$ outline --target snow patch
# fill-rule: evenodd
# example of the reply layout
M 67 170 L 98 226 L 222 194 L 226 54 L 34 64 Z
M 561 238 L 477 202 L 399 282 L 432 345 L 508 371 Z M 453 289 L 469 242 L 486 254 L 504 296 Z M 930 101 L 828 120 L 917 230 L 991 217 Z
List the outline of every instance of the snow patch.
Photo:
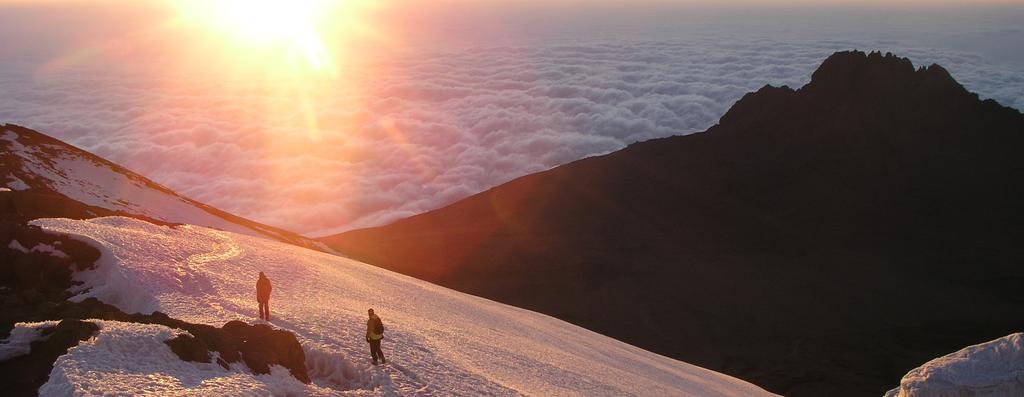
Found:
M 7 129 L 3 129 L 3 134 L 0 138 L 1 139 L 6 140 L 10 142 L 14 145 L 20 145 L 20 143 L 16 140 L 19 136 L 18 134 L 13 131 Z
M 9 244 L 8 243 L 8 248 L 25 253 L 29 253 L 31 251 L 21 245 L 19 241 L 15 240 L 11 240 Z
M 0 187 L 0 192 L 8 192 L 13 191 L 9 188 L 3 187 Z
M 49 254 L 51 256 L 59 258 L 67 259 L 71 258 L 67 254 L 51 245 L 43 243 L 40 243 L 30 249 L 27 248 L 21 245 L 19 241 L 15 240 L 10 240 L 12 241 L 8 244 L 8 248 L 10 248 L 25 253 L 36 252 Z
M 12 174 L 8 174 L 6 178 L 11 182 L 7 182 L 7 191 L 14 190 L 20 191 L 29 189 L 31 187 L 23 181 Z
M 4 361 L 18 356 L 30 353 L 31 349 L 31 343 L 39 339 L 43 329 L 57 325 L 58 321 L 43 321 L 45 322 L 16 323 L 8 338 L 0 341 L 0 361 Z
M 323 252 L 337 256 L 348 257 L 341 252 L 332 248 L 326 244 L 320 241 L 314 241 L 312 246 Z
M 979 397 L 1020 396 L 1024 395 L 1024 333 L 1016 333 L 988 342 L 971 346 L 945 356 L 930 361 L 906 374 L 901 380 L 900 387 L 887 393 L 888 397 L 949 397 L 970 396 Z

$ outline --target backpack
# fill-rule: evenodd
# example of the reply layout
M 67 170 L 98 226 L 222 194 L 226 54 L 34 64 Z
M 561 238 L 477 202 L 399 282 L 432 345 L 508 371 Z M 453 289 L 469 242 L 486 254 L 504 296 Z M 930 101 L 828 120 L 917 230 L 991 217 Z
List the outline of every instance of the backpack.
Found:
M 374 333 L 377 334 L 383 334 L 384 330 L 384 327 L 381 319 L 379 317 L 375 319 L 374 328 Z

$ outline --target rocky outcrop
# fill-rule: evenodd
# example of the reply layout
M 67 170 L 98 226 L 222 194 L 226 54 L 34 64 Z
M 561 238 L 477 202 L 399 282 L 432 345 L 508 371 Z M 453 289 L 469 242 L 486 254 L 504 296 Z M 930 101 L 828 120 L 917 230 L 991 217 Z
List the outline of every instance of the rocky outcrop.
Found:
M 63 320 L 56 325 L 42 330 L 40 339 L 31 343 L 31 353 L 17 356 L 5 361 L 0 361 L 0 385 L 4 385 L 2 394 L 10 396 L 34 396 L 39 387 L 46 382 L 52 369 L 54 363 L 59 356 L 66 354 L 70 348 L 77 345 L 81 341 L 89 339 L 99 328 L 91 322 L 76 320 Z
M 211 362 L 211 350 L 219 353 L 218 363 L 227 368 L 229 364 L 240 360 L 256 374 L 269 374 L 269 365 L 280 365 L 288 369 L 295 378 L 308 384 L 310 380 L 305 363 L 305 354 L 295 335 L 287 331 L 274 329 L 264 324 L 250 325 L 244 322 L 235 320 L 227 323 L 220 329 L 192 324 L 177 324 L 183 329 L 189 329 L 191 334 L 181 334 L 166 342 L 182 360 L 207 363 Z M 153 319 L 143 317 L 142 322 Z
M 180 334 L 175 337 L 165 342 L 176 355 L 184 361 L 198 362 L 207 363 L 211 362 L 210 348 L 204 341 L 189 334 Z M 227 367 L 226 363 L 220 365 Z
M 209 363 L 211 359 L 211 350 L 220 353 L 219 363 L 227 369 L 227 363 L 241 361 L 254 372 L 258 374 L 270 374 L 270 365 L 280 365 L 288 369 L 295 378 L 308 384 L 310 380 L 305 363 L 305 354 L 295 335 L 287 331 L 274 329 L 264 324 L 250 325 L 244 322 L 235 320 L 227 323 L 220 329 L 209 327 L 197 327 L 193 324 L 186 324 L 185 328 L 191 329 L 194 334 L 181 334 L 166 342 L 182 360 Z
M 173 352 L 184 361 L 211 362 L 213 352 L 218 352 L 218 363 L 227 369 L 232 363 L 243 363 L 255 373 L 267 374 L 271 365 L 280 365 L 288 369 L 295 378 L 305 383 L 311 382 L 305 364 L 305 354 L 294 334 L 261 324 L 253 326 L 240 321 L 231 321 L 219 328 L 210 325 L 189 323 L 158 312 L 150 314 L 129 314 L 93 298 L 78 302 L 67 301 L 71 295 L 67 290 L 75 284 L 72 278 L 73 271 L 90 269 L 100 256 L 99 251 L 84 243 L 65 237 L 46 233 L 37 227 L 0 219 L 0 330 L 0 339 L 7 338 L 15 323 L 62 320 L 57 326 L 44 330 L 41 340 L 32 343 L 30 353 L 0 363 L 0 385 L 13 385 L 3 392 L 15 395 L 34 395 L 39 386 L 45 382 L 56 359 L 81 340 L 88 339 L 97 329 L 96 325 L 84 320 L 95 319 L 161 325 L 186 331 L 166 342 Z
M 301 346 L 293 334 L 284 330 L 274 329 L 264 324 L 250 325 L 240 321 L 231 321 L 224 325 L 222 329 L 233 338 L 238 347 L 242 359 L 248 367 L 258 374 L 264 374 L 269 373 L 269 365 L 277 364 L 287 368 L 295 378 L 305 383 L 309 383 L 310 379 L 305 366 L 305 354 Z
M 305 354 L 293 333 L 263 324 L 250 325 L 241 321 L 233 320 L 218 328 L 210 325 L 190 323 L 170 317 L 160 311 L 149 314 L 126 314 L 113 306 L 105 304 L 92 297 L 78 303 L 66 301 L 56 304 L 50 310 L 33 312 L 30 317 L 19 321 L 40 321 L 57 318 L 72 319 L 96 319 L 148 324 L 156 324 L 187 331 L 165 342 L 178 357 L 185 361 L 202 362 L 211 362 L 213 351 L 219 354 L 218 363 L 227 369 L 230 364 L 242 362 L 254 372 L 260 374 L 269 373 L 269 365 L 280 365 L 286 368 L 299 380 L 305 383 L 311 382 L 305 364 Z
M 0 338 L 6 338 L 15 322 L 36 317 L 34 313 L 47 313 L 71 296 L 66 290 L 75 284 L 71 279 L 72 271 L 89 269 L 100 255 L 98 251 L 84 243 L 67 238 L 62 238 L 45 233 L 37 227 L 6 221 L 0 221 L 0 308 Z

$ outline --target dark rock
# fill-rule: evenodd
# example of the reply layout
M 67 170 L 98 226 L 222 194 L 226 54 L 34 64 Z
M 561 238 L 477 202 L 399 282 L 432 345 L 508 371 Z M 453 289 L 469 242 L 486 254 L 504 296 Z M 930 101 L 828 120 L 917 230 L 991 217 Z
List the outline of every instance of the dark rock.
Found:
M 229 363 L 222 358 L 218 357 L 216 361 L 221 367 L 227 370 L 228 369 L 230 369 Z
M 13 396 L 35 396 L 39 387 L 47 381 L 55 360 L 81 341 L 89 339 L 99 328 L 93 323 L 76 320 L 63 320 L 55 326 L 42 330 L 40 339 L 31 343 L 31 350 L 29 354 L 19 356 L 0 362 L 0 384 L 4 385 L 3 394 Z
M 273 359 L 268 363 L 278 364 L 289 369 L 290 373 L 297 379 L 305 383 L 310 383 L 310 379 L 305 364 L 305 353 L 295 336 L 290 332 L 282 330 L 274 330 L 273 332 L 265 335 L 253 342 L 261 344 L 261 349 L 269 351 L 273 353 Z
M 94 260 L 99 257 L 99 252 L 85 244 L 65 237 L 53 235 L 43 232 L 40 228 L 6 220 L 0 217 L 0 228 L 9 240 L 0 242 L 0 301 L 3 305 L 0 315 L 0 336 L 5 337 L 15 322 L 22 321 L 39 321 L 49 319 L 60 319 L 64 317 L 49 317 L 51 311 L 70 295 L 66 290 L 72 285 L 71 277 L 74 261 L 69 258 L 58 258 L 47 253 L 35 252 L 26 253 L 10 248 L 10 241 L 15 240 L 28 250 L 39 244 L 47 244 L 58 248 L 63 251 L 71 249 L 81 256 L 80 260 L 91 266 Z
M 0 222 L 0 242 L 8 242 L 13 239 L 13 235 L 16 225 L 6 222 Z M 0 195 L 0 201 L 4 201 L 3 200 L 4 195 Z M 3 213 L 3 209 L 0 207 L 0 213 Z
M 172 319 L 166 314 L 162 312 L 158 311 L 155 311 L 148 316 L 149 317 L 151 318 L 155 321 L 168 321 Z
M 36 262 L 35 255 L 21 254 L 16 254 L 11 264 L 15 278 L 14 282 L 20 285 L 24 285 L 37 286 L 42 280 L 42 268 Z
M 239 340 L 239 349 L 243 360 L 254 372 L 264 374 L 269 372 L 269 365 L 276 364 L 288 368 L 292 375 L 304 383 L 309 383 L 310 381 L 305 363 L 305 356 L 301 346 L 293 334 L 283 330 L 276 330 L 264 324 L 249 325 L 240 321 L 230 321 L 224 325 L 223 330 Z
M 7 293 L 2 302 L 3 307 L 15 307 L 24 305 L 25 301 L 17 294 L 11 293 Z
M 242 321 L 237 320 L 233 320 L 228 322 L 222 327 L 224 331 L 241 340 L 245 340 L 251 333 L 252 326 Z
M 55 326 L 41 330 L 41 337 L 46 340 L 33 342 L 32 347 L 33 352 L 38 348 L 49 349 L 55 346 L 63 346 L 61 345 L 73 346 L 77 345 L 77 342 L 88 339 L 94 333 L 99 330 L 98 326 L 91 322 L 76 320 L 63 320 Z M 55 350 L 65 355 L 67 348 L 61 349 Z
M 18 294 L 22 302 L 24 302 L 27 304 L 36 304 L 42 302 L 46 298 L 39 290 L 35 289 L 27 289 L 25 290 L 21 290 Z
M 251 370 L 257 374 L 269 374 L 269 363 L 274 360 L 269 356 L 267 351 L 258 350 L 242 351 L 242 360 Z
M 220 354 L 220 358 L 229 363 L 239 362 L 242 358 L 239 349 L 240 341 L 229 333 L 221 329 L 206 325 L 181 325 L 179 328 L 185 329 L 197 337 L 203 340 L 209 345 L 211 350 L 216 351 Z
M 185 361 L 208 363 L 212 360 L 209 352 L 209 348 L 202 340 L 186 334 L 179 334 L 178 336 L 165 342 L 178 357 Z

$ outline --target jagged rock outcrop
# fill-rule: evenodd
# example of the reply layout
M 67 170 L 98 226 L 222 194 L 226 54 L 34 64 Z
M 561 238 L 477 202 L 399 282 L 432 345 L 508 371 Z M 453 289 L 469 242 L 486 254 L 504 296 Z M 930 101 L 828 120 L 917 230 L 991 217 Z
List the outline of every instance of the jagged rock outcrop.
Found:
M 284 330 L 274 329 L 264 324 L 250 325 L 240 321 L 230 321 L 223 326 L 224 331 L 236 339 L 243 361 L 255 372 L 263 374 L 269 373 L 269 365 L 277 364 L 289 369 L 293 376 L 305 383 L 309 383 L 310 379 L 305 366 L 305 354 L 297 340 L 293 334 Z
M 77 345 L 81 341 L 89 339 L 99 328 L 91 322 L 76 320 L 62 320 L 56 325 L 42 330 L 40 339 L 31 343 L 31 353 L 14 357 L 5 361 L 0 361 L 0 384 L 4 385 L 3 394 L 10 396 L 35 396 L 39 387 L 45 383 L 57 358 L 67 353 L 70 348 Z
M 100 256 L 98 251 L 84 243 L 68 238 L 60 238 L 46 233 L 37 227 L 0 220 L 0 309 L 0 338 L 6 338 L 14 323 L 32 317 L 32 313 L 49 311 L 72 295 L 66 290 L 74 284 L 71 277 L 73 271 L 89 269 Z
M 208 363 L 211 362 L 210 348 L 203 340 L 195 337 L 190 334 L 180 334 L 175 337 L 165 342 L 178 357 L 185 361 Z M 223 363 L 222 366 L 227 367 L 227 363 Z

